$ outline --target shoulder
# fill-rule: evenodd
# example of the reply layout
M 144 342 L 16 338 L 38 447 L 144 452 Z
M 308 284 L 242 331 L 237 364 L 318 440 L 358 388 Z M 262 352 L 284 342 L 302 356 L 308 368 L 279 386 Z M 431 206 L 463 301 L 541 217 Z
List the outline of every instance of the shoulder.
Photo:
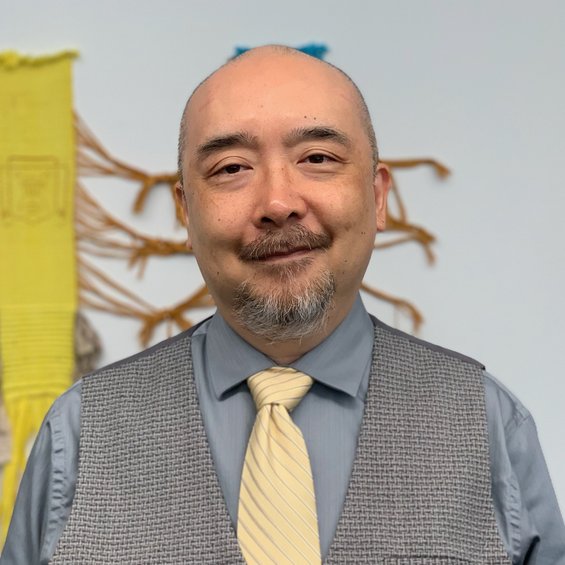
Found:
M 387 325 L 375 317 L 370 315 L 375 328 L 376 340 L 381 335 L 385 334 L 391 338 L 404 343 L 409 348 L 413 350 L 425 351 L 432 354 L 436 354 L 474 366 L 484 370 L 484 365 L 480 362 L 472 358 L 455 351 L 448 349 L 424 340 L 415 337 L 402 331 Z
M 155 418 L 163 406 L 169 406 L 178 402 L 191 402 L 195 394 L 193 383 L 192 336 L 198 325 L 141 352 L 106 366 L 83 377 L 81 392 L 81 416 L 83 425 L 93 417 L 98 422 L 103 421 L 124 422 Z
M 81 379 L 72 386 L 55 400 L 45 417 L 43 427 L 51 429 L 51 434 L 65 433 L 78 434 L 78 430 L 80 426 L 80 411 L 82 388 L 83 384 Z
M 191 345 L 192 337 L 207 320 L 206 320 L 173 337 L 165 340 L 147 349 L 91 372 L 83 377 L 82 392 L 83 399 L 92 389 L 106 388 L 108 392 L 112 394 L 125 386 L 129 390 L 134 390 L 138 387 L 147 387 L 154 388 L 172 375 L 181 374 L 185 376 L 192 374 L 192 364 Z
M 500 433 L 504 435 L 507 441 L 521 428 L 526 424 L 530 426 L 535 426 L 531 414 L 518 398 L 505 386 L 491 374 L 485 370 L 483 373 L 487 415 L 489 419 L 489 424 L 491 428 L 495 427 L 500 429 Z
M 88 374 L 82 378 L 86 382 L 101 377 L 109 373 L 114 374 L 124 372 L 136 367 L 138 368 L 155 363 L 164 362 L 178 351 L 188 352 L 192 334 L 198 326 L 195 326 L 171 338 L 165 340 L 155 345 L 133 355 L 107 365 Z
M 136 354 L 100 368 L 84 376 L 75 383 L 55 400 L 45 416 L 42 429 L 49 432 L 50 436 L 61 434 L 67 435 L 69 434 L 78 436 L 80 428 L 81 400 L 84 392 L 85 384 L 90 384 L 91 381 L 122 370 L 127 371 L 127 367 L 132 367 L 162 355 L 166 357 L 169 350 L 180 346 L 185 349 L 193 333 L 198 327 L 197 325 L 172 338 L 170 338 Z
M 533 420 L 530 413 L 515 395 L 490 373 L 486 369 L 483 363 L 463 354 L 415 337 L 385 324 L 373 316 L 371 316 L 378 337 L 379 332 L 387 334 L 405 342 L 411 348 L 432 353 L 436 353 L 446 358 L 460 361 L 478 369 L 484 386 L 487 416 L 491 427 L 496 426 L 508 438 L 525 423 L 534 426 Z

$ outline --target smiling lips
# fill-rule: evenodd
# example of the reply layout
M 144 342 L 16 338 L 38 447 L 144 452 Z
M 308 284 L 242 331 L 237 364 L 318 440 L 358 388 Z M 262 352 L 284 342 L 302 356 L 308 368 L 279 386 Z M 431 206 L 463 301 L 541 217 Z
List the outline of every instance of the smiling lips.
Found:
M 257 260 L 262 261 L 272 261 L 283 260 L 287 258 L 297 258 L 303 256 L 314 249 L 318 249 L 308 246 L 301 246 L 297 247 L 284 250 L 276 251 L 262 257 L 257 258 Z
M 262 261 L 266 262 L 275 261 L 281 261 L 292 258 L 292 259 L 301 257 L 313 250 L 320 249 L 327 249 L 331 243 L 331 239 L 329 235 L 325 234 L 317 234 L 300 224 L 296 224 L 280 230 L 273 230 L 267 231 L 252 242 L 244 246 L 240 252 L 240 258 L 245 261 Z

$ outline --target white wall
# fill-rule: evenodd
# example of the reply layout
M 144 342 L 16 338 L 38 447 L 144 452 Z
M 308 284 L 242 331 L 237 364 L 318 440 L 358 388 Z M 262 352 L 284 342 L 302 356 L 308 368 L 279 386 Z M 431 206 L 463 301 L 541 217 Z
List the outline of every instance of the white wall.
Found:
M 453 168 L 453 177 L 441 183 L 426 169 L 403 173 L 399 178 L 412 220 L 429 227 L 438 237 L 436 267 L 428 267 L 416 246 L 376 254 L 367 279 L 384 290 L 412 299 L 427 316 L 420 336 L 477 358 L 519 396 L 534 415 L 561 505 L 565 509 L 564 380 L 565 271 L 563 264 L 565 245 L 565 188 L 561 180 L 564 157 L 565 43 L 562 32 L 565 4 L 559 0 L 532 2 L 503 0 L 362 2 L 285 0 L 280 2 L 106 0 L 5 2 L 0 21 L 0 46 L 38 54 L 76 46 L 82 55 L 75 65 L 75 98 L 78 111 L 105 144 L 119 157 L 153 171 L 174 170 L 178 120 L 186 97 L 197 82 L 232 54 L 234 46 L 279 42 L 297 46 L 313 41 L 325 42 L 331 49 L 327 59 L 348 71 L 364 91 L 375 122 L 383 158 L 435 156 Z M 103 265 L 158 305 L 172 304 L 200 282 L 194 259 L 179 261 L 153 261 L 143 282 L 137 281 L 119 264 L 107 262 Z M 106 363 L 138 350 L 135 323 L 100 314 L 90 314 L 104 341 Z M 172 234 L 171 207 L 164 189 L 156 190 L 143 217 L 131 219 L 135 226 L 154 234 Z M 87 184 L 114 213 L 127 214 L 134 190 L 123 183 L 105 179 Z M 368 299 L 368 307 L 387 322 L 394 321 L 390 308 Z

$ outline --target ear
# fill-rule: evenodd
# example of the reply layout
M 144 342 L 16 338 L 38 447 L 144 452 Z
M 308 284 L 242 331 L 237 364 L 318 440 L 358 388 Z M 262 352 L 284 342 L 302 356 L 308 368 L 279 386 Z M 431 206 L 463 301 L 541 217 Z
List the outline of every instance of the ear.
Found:
M 192 246 L 190 235 L 189 226 L 189 221 L 188 206 L 185 192 L 183 186 L 180 182 L 177 182 L 174 188 L 176 205 L 181 212 L 183 223 L 187 230 L 187 246 L 190 250 Z
M 392 184 L 392 177 L 388 166 L 382 163 L 378 163 L 374 178 L 373 184 L 376 206 L 376 211 L 377 231 L 383 231 L 386 229 L 387 207 L 387 199 L 390 188 Z

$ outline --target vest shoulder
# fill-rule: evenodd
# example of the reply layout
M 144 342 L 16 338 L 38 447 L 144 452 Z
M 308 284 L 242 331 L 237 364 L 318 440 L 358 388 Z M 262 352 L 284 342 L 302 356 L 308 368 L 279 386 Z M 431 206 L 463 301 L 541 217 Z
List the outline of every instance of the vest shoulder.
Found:
M 201 325 L 199 323 L 173 337 L 169 338 L 135 354 L 100 368 L 82 377 L 81 381 L 88 382 L 101 378 L 107 375 L 119 373 L 137 372 L 142 367 L 149 367 L 161 364 L 165 359 L 174 358 L 177 352 L 182 353 L 185 357 L 190 351 L 190 345 L 192 334 Z
M 472 358 L 460 353 L 437 345 L 415 337 L 407 333 L 392 327 L 384 323 L 374 316 L 370 315 L 376 330 L 381 331 L 388 335 L 390 338 L 405 341 L 414 346 L 420 348 L 454 359 L 473 366 L 480 369 L 485 370 L 485 366 L 480 362 Z

